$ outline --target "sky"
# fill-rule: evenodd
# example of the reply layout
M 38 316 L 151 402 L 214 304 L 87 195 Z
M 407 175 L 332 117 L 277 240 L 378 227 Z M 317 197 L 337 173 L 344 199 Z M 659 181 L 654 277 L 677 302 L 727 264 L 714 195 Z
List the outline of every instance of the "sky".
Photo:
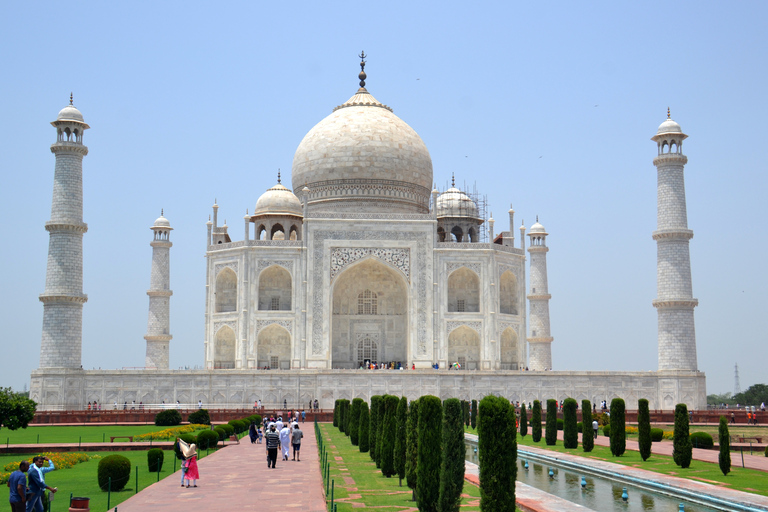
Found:
M 431 153 L 436 184 L 444 189 L 455 172 L 457 184 L 486 194 L 497 232 L 508 229 L 508 208 L 516 210 L 514 229 L 540 220 L 547 230 L 553 369 L 562 370 L 652 371 L 657 369 L 656 246 L 650 235 L 656 228 L 655 132 L 669 109 L 686 134 L 686 184 L 693 283 L 699 368 L 706 373 L 708 394 L 734 391 L 734 365 L 738 365 L 741 389 L 765 381 L 766 333 L 768 329 L 766 207 L 766 67 L 768 3 L 760 2 L 402 2 L 13 2 L 4 6 L 0 26 L 3 72 L 0 95 L 5 104 L 0 168 L 7 243 L 0 255 L 2 346 L 0 385 L 22 390 L 39 361 L 43 308 L 37 296 L 44 291 L 54 162 L 49 146 L 56 140 L 52 122 L 74 92 L 74 103 L 91 127 L 84 136 L 90 153 L 84 158 L 84 258 L 83 367 L 124 368 L 144 366 L 153 222 L 163 209 L 171 225 L 171 368 L 201 366 L 203 358 L 206 223 L 215 199 L 235 241 L 242 238 L 242 218 L 281 171 L 286 184 L 296 148 L 307 131 L 357 91 L 359 52 L 367 52 L 367 89 L 419 133 Z

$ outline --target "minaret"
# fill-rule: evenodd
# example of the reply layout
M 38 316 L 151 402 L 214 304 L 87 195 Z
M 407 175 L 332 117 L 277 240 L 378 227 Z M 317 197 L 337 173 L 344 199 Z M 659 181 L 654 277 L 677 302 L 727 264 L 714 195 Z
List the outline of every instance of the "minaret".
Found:
M 79 110 L 74 107 L 71 94 L 70 104 L 60 111 L 55 122 L 50 123 L 57 129 L 57 140 L 50 148 L 56 157 L 51 215 L 51 220 L 44 225 L 49 234 L 49 246 L 45 290 L 38 298 L 44 305 L 43 327 L 40 360 L 40 368 L 82 368 L 82 308 L 88 297 L 82 291 L 83 273 L 83 236 L 88 227 L 83 221 L 82 159 L 89 151 L 83 144 L 83 132 L 89 128 Z
M 153 369 L 169 369 L 169 343 L 172 337 L 169 333 L 170 316 L 169 303 L 173 292 L 170 289 L 170 249 L 173 245 L 169 240 L 170 231 L 173 229 L 161 210 L 161 215 L 150 229 L 155 233 L 152 243 L 152 262 L 150 288 L 147 292 L 149 299 L 149 313 L 147 333 L 144 338 L 147 342 L 145 367 Z
M 668 117 L 660 126 L 652 140 L 657 142 L 658 154 L 653 163 L 657 168 L 657 230 L 652 234 L 657 243 L 657 299 L 652 302 L 658 313 L 658 339 L 659 371 L 670 370 L 684 370 L 697 371 L 697 362 L 694 317 L 694 309 L 699 303 L 692 295 L 689 241 L 693 236 L 693 231 L 688 229 L 684 181 L 684 166 L 688 159 L 682 152 L 682 141 L 687 138 L 678 124 L 671 119 L 668 109 Z
M 552 368 L 551 345 L 553 338 L 550 333 L 549 301 L 552 297 L 548 292 L 546 254 L 549 250 L 546 244 L 546 230 L 538 221 L 538 216 L 536 222 L 529 230 L 530 244 L 528 251 L 530 255 L 530 294 L 528 295 L 530 312 L 529 317 L 530 322 L 529 353 L 529 370 L 546 370 Z

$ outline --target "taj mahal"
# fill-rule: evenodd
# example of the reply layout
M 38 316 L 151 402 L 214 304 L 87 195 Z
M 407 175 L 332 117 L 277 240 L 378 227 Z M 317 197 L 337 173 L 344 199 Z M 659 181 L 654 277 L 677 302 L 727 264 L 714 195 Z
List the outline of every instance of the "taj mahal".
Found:
M 83 218 L 84 132 L 90 128 L 71 100 L 53 122 L 55 166 L 48 253 L 39 369 L 32 370 L 30 396 L 41 410 L 79 408 L 86 402 L 203 403 L 211 407 L 244 407 L 255 402 L 302 407 L 317 398 L 322 408 L 332 407 L 335 400 L 389 393 L 415 398 L 425 394 L 473 400 L 492 393 L 517 401 L 570 397 L 595 401 L 623 397 L 631 410 L 640 398 L 648 398 L 652 409 L 672 409 L 681 402 L 696 410 L 706 405 L 705 376 L 697 367 L 689 244 L 683 172 L 687 159 L 681 148 L 686 136 L 668 114 L 652 139 L 658 146 L 653 161 L 658 173 L 658 224 L 653 236 L 657 246 L 658 371 L 648 372 L 559 371 L 553 367 L 547 272 L 548 232 L 538 220 L 530 227 L 516 226 L 512 207 L 500 230 L 477 193 L 455 186 L 439 191 L 429 151 L 417 132 L 367 90 L 364 53 L 357 91 L 310 130 L 296 148 L 289 183 L 279 173 L 243 220 L 242 231 L 220 223 L 216 203 L 207 222 L 207 243 L 203 347 L 204 369 L 170 370 L 168 356 L 174 344 L 170 326 L 172 226 L 163 213 L 152 225 L 150 286 L 145 369 L 85 371 L 82 367 L 82 316 L 87 297 L 83 291 L 83 237 L 88 230 Z

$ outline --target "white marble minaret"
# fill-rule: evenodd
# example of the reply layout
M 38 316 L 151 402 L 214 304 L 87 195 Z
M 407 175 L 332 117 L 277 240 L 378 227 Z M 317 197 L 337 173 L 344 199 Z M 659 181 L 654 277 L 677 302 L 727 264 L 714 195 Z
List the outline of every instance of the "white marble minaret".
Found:
M 56 158 L 51 215 L 51 220 L 44 225 L 49 234 L 49 244 L 45 291 L 38 297 L 44 305 L 43 327 L 40 360 L 40 368 L 82 368 L 82 308 L 88 297 L 82 291 L 83 273 L 83 235 L 87 230 L 87 226 L 83 221 L 82 161 L 89 149 L 83 145 L 83 132 L 89 128 L 79 110 L 74 107 L 71 95 L 69 105 L 60 111 L 55 122 L 50 123 L 57 129 L 57 141 L 50 147 Z
M 172 337 L 169 333 L 170 323 L 170 313 L 169 302 L 173 292 L 170 289 L 170 249 L 172 245 L 169 239 L 170 231 L 173 229 L 161 210 L 161 215 L 151 228 L 155 234 L 152 243 L 152 263 L 150 288 L 147 292 L 149 299 L 149 312 L 147 332 L 145 339 L 147 343 L 145 367 L 155 369 L 169 369 L 169 343 Z
M 658 153 L 653 162 L 657 169 L 657 230 L 652 234 L 657 243 L 657 299 L 652 302 L 658 313 L 658 342 L 659 370 L 697 370 L 697 360 L 694 321 L 694 308 L 699 303 L 692 295 L 689 241 L 693 236 L 693 231 L 688 229 L 684 179 L 684 166 L 688 159 L 682 152 L 682 141 L 688 137 L 682 131 L 680 125 L 671 120 L 668 111 L 668 118 L 660 125 L 656 135 L 651 139 L 658 144 Z
M 530 255 L 530 284 L 529 305 L 530 337 L 528 337 L 529 349 L 529 370 L 544 370 L 552 368 L 551 344 L 553 340 L 550 331 L 549 302 L 551 296 L 548 292 L 546 254 L 549 250 L 546 244 L 546 230 L 538 221 L 538 216 L 536 222 L 529 230 L 530 244 L 528 251 Z

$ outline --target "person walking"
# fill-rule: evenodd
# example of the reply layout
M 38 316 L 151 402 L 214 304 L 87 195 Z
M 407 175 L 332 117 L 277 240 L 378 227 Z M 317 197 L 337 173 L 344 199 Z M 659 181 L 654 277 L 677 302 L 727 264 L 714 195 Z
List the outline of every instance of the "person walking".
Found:
M 306 418 L 306 412 L 307 411 L 303 410 L 301 412 L 302 423 L 304 423 Z
M 285 424 L 279 433 L 280 435 L 280 442 L 282 450 L 282 456 L 284 461 L 287 461 L 289 456 L 291 441 L 291 430 L 287 424 Z
M 277 453 L 280 442 L 280 434 L 276 431 L 276 427 L 273 422 L 269 427 L 269 429 L 265 436 L 266 438 L 266 447 L 268 468 L 275 468 L 276 466 Z
M 293 429 L 291 433 L 291 437 L 293 449 L 293 461 L 300 461 L 300 454 L 301 440 L 303 437 L 303 432 L 301 431 L 298 423 L 295 423 Z
M 193 487 L 198 487 L 196 482 L 199 478 L 199 471 L 197 461 L 196 445 L 193 443 L 188 445 L 182 441 L 182 453 L 186 459 L 183 464 L 186 468 L 186 472 L 183 472 L 186 483 L 186 487 L 189 488 L 191 482 Z
M 26 495 L 27 479 L 26 474 L 29 468 L 29 463 L 26 461 L 22 461 L 19 465 L 19 469 L 11 474 L 8 481 L 9 491 L 10 489 L 9 500 L 12 512 L 25 512 L 26 508 Z
M 594 439 L 597 439 L 598 435 L 598 431 L 599 425 L 597 419 L 593 420 L 592 425 L 594 435 Z

